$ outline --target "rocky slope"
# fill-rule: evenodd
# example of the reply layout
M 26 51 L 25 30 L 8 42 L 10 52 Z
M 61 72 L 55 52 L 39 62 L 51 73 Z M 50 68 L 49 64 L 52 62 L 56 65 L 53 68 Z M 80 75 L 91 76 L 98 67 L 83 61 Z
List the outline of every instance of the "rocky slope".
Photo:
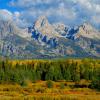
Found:
M 13 22 L 8 21 L 4 21 L 0 20 L 0 55 L 3 56 L 7 56 L 11 58 L 27 59 L 36 58 L 48 58 L 73 57 L 92 57 L 99 58 L 100 56 L 100 33 L 88 23 L 84 23 L 83 25 L 71 28 L 63 24 L 58 23 L 51 25 L 53 24 L 50 24 L 45 16 L 42 16 L 38 18 L 38 19 L 34 24 L 33 26 L 29 27 L 26 29 L 21 29 L 16 26 Z

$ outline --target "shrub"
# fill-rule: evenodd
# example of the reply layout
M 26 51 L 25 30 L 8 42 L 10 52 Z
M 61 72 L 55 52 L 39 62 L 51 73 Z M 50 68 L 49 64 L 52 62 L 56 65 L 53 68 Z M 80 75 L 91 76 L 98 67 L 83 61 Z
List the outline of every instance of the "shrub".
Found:
M 92 79 L 91 88 L 94 88 L 100 90 L 100 80 L 94 79 L 93 81 Z
M 47 84 L 46 82 L 48 88 L 53 88 L 53 83 L 50 79 L 48 82 L 47 80 Z
M 27 80 L 21 80 L 23 81 L 19 84 L 24 87 L 24 86 L 28 86 L 28 84 Z
M 65 84 L 63 83 L 61 83 L 60 86 L 61 89 L 64 89 L 65 88 Z

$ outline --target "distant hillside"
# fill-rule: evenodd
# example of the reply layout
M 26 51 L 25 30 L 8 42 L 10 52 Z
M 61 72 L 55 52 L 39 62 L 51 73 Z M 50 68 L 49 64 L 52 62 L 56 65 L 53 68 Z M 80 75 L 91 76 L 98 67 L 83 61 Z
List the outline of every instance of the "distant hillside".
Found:
M 42 59 L 61 58 L 77 57 L 82 58 L 86 57 L 93 58 L 100 58 L 100 32 L 94 28 L 88 23 L 84 23 L 81 26 L 69 27 L 65 25 L 60 23 L 50 24 L 46 17 L 44 16 L 42 16 L 37 19 L 37 21 L 32 25 L 34 26 L 29 27 L 26 29 L 22 29 L 17 27 L 14 23 L 15 22 L 0 20 L 0 55 L 4 57 L 7 57 L 15 59 L 30 59 L 35 58 Z

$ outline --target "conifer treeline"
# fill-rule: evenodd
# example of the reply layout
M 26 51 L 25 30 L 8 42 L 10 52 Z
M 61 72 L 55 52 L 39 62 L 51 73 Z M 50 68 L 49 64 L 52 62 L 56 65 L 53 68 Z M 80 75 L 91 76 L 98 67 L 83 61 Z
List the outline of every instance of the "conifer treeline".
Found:
M 55 81 L 60 80 L 72 81 L 77 82 L 81 80 L 82 79 L 91 80 L 92 82 L 93 87 L 98 88 L 100 88 L 100 60 L 88 59 L 76 60 L 78 59 L 68 59 L 66 60 L 34 60 L 30 61 L 26 60 L 20 61 L 19 59 L 19 61 L 1 60 L 0 61 L 0 82 L 16 82 L 20 84 L 22 84 L 24 80 L 29 80 L 33 82 L 37 80 L 51 80 Z

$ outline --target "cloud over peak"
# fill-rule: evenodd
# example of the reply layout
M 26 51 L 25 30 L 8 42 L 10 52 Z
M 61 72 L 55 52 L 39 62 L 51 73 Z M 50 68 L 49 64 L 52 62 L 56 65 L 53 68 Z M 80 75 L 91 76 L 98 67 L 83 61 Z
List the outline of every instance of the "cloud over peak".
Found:
M 0 19 L 7 20 L 12 20 L 12 16 L 13 14 L 9 11 L 7 9 L 3 9 L 1 10 L 0 11 Z
M 24 22 L 25 23 L 24 26 L 27 26 L 32 24 L 37 18 L 38 17 L 43 15 L 48 17 L 48 19 L 52 22 L 64 22 L 62 23 L 66 24 L 70 26 L 83 24 L 82 23 L 85 21 L 87 21 L 91 23 L 97 27 L 99 26 L 100 22 L 99 20 L 100 16 L 100 0 L 54 0 L 56 1 L 52 0 L 9 0 L 8 5 L 9 3 L 10 8 L 12 8 L 16 9 L 12 14 L 12 12 L 5 9 L 0 10 L 0 17 L 1 19 L 1 15 L 5 15 L 6 12 L 7 18 L 9 19 L 13 19 L 18 23 L 16 24 L 23 25 L 20 23 Z M 6 19 L 5 16 L 4 18 Z

